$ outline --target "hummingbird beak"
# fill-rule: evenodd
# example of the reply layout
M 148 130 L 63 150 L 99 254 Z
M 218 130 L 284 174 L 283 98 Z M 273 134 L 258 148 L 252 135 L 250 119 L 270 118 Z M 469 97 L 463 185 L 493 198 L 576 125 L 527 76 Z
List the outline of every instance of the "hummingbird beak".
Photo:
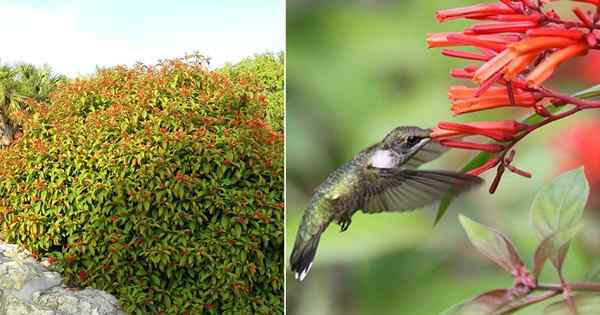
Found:
M 419 151 L 420 150 L 431 141 L 432 141 L 432 138 L 428 137 L 424 137 L 426 138 L 421 139 L 418 143 L 411 148 L 411 155 Z
M 425 146 L 432 141 L 432 138 L 428 137 L 426 137 L 422 139 L 416 144 L 410 148 L 409 152 L 407 152 L 405 160 L 409 160 L 411 158 Z

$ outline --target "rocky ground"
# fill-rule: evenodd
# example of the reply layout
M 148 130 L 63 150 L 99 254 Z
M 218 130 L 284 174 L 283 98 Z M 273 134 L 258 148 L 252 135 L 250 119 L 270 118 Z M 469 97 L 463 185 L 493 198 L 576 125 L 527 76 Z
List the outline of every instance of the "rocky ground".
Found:
M 50 271 L 41 264 L 37 262 L 25 251 L 18 249 L 16 245 L 8 244 L 0 241 L 0 315 L 125 315 L 118 305 L 115 297 L 103 291 L 87 288 L 83 290 L 69 288 L 64 285 L 63 280 L 59 273 Z

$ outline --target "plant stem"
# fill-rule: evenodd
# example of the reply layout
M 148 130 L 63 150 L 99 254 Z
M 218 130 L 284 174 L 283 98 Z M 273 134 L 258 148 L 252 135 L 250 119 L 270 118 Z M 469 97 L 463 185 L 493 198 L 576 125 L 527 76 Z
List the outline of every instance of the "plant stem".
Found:
M 582 283 L 569 283 L 569 286 L 572 291 L 581 291 L 596 292 L 600 292 L 600 283 L 580 282 Z M 554 291 L 559 293 L 563 291 L 561 284 L 538 284 L 533 290 L 548 291 Z

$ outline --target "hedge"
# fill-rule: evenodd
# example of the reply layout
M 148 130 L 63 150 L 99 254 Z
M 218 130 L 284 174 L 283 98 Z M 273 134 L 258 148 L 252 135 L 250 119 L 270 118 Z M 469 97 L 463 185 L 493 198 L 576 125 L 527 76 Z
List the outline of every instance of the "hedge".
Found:
M 125 311 L 132 314 L 283 314 L 283 134 L 265 120 L 269 115 L 269 88 L 250 71 L 234 76 L 227 71 L 210 71 L 199 56 L 164 61 L 155 66 L 118 67 L 100 70 L 89 78 L 70 80 L 51 94 L 49 104 L 32 102 L 32 113 L 23 113 L 23 136 L 0 153 L 0 223 L 4 239 L 22 245 L 40 259 L 45 258 L 73 284 L 97 288 L 116 295 Z

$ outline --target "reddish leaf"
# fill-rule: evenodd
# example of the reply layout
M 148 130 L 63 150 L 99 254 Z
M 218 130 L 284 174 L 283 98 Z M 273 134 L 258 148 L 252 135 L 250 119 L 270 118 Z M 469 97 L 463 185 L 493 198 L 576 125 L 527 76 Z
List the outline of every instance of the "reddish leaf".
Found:
M 557 294 L 556 292 L 550 291 L 538 296 L 527 296 L 527 292 L 516 292 L 511 289 L 496 289 L 482 294 L 472 299 L 454 306 L 442 313 L 442 315 L 496 315 L 509 314 L 524 307 L 547 299 Z
M 544 239 L 540 243 L 536 249 L 534 256 L 533 277 L 538 278 L 542 270 L 546 260 L 550 259 L 557 270 L 561 270 L 562 264 L 568 250 L 570 240 L 571 240 L 578 230 L 577 227 L 561 233 L 549 235 Z

